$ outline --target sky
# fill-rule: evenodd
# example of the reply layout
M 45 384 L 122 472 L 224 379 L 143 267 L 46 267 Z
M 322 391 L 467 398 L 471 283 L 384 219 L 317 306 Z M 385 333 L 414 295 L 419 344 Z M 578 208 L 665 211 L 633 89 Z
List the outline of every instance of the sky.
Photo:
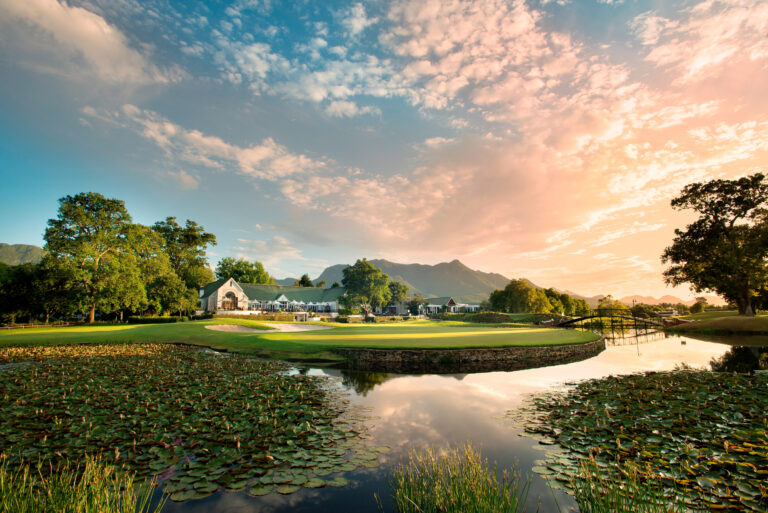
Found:
M 225 255 L 261 261 L 275 277 L 317 275 L 327 266 L 366 257 L 430 264 L 458 259 L 470 267 L 587 294 L 692 296 L 687 288 L 669 289 L 663 282 L 660 254 L 693 215 L 670 209 L 669 202 L 688 183 L 755 173 L 768 165 L 768 2 L 758 0 L 686 1 L 594 0 L 404 0 L 359 2 L 250 0 L 219 2 L 147 0 L 0 0 L 0 242 L 42 245 L 46 220 L 56 215 L 59 197 L 89 190 L 123 200 L 136 223 L 151 224 L 168 216 L 197 221 L 219 240 L 209 253 L 212 264 Z

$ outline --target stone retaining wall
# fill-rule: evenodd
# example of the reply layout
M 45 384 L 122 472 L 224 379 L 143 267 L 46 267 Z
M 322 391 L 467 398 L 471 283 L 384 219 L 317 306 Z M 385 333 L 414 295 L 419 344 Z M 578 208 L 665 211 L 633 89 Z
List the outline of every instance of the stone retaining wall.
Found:
M 340 348 L 333 351 L 347 359 L 349 368 L 360 370 L 399 373 L 424 372 L 433 373 L 449 373 L 509 371 L 563 364 L 584 360 L 597 355 L 605 349 L 605 342 L 603 338 L 592 342 L 577 344 L 538 346 L 521 346 L 494 348 L 450 349 L 422 349 L 406 350 L 396 349 Z

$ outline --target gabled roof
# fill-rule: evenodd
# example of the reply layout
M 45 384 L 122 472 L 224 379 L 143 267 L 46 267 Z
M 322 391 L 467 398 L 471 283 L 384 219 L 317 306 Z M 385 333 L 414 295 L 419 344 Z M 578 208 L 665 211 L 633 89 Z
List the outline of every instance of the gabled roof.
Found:
M 235 283 L 243 292 L 247 297 L 249 301 L 276 301 L 279 299 L 288 301 L 321 303 L 338 301 L 340 297 L 344 295 L 346 289 L 343 287 L 338 287 L 326 289 L 309 287 L 302 287 L 271 285 L 263 285 L 243 283 L 238 283 L 236 280 Z M 199 299 L 204 299 L 212 294 L 227 282 L 230 278 L 222 278 L 206 285 L 202 290 L 203 292 Z
M 434 305 L 438 306 L 447 305 L 452 298 L 453 297 L 439 297 L 435 298 L 431 298 L 425 299 L 426 304 L 430 305 Z
M 285 296 L 287 301 L 307 302 L 331 302 L 338 301 L 340 297 L 344 295 L 346 289 L 342 287 L 331 288 L 327 289 L 310 287 L 302 287 L 271 285 L 243 284 L 239 284 L 250 301 L 271 301 L 275 300 L 281 296 Z
M 203 292 L 200 298 L 201 300 L 209 296 L 214 292 L 220 288 L 229 278 L 222 278 L 205 285 L 202 290 Z

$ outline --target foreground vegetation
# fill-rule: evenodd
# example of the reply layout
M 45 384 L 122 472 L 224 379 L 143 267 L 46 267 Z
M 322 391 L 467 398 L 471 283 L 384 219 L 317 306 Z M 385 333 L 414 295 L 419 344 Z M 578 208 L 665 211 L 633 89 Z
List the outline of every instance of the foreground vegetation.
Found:
M 490 466 L 476 449 L 468 444 L 462 447 L 441 452 L 431 449 L 411 452 L 407 461 L 395 466 L 391 480 L 393 497 L 398 513 L 515 513 L 523 511 L 531 481 L 525 481 L 518 473 L 505 471 L 499 481 L 496 468 Z
M 530 409 L 524 410 L 526 430 L 546 443 L 560 446 L 533 470 L 569 487 L 579 470 L 579 460 L 590 458 L 596 460 L 599 475 L 611 480 L 622 472 L 634 472 L 640 480 L 660 483 L 666 496 L 697 497 L 697 505 L 707 509 L 735 509 L 745 511 L 765 511 L 768 507 L 768 430 L 765 413 L 768 409 L 768 374 L 750 375 L 681 370 L 673 372 L 638 374 L 585 381 L 563 393 L 549 394 L 535 398 Z M 517 418 L 521 412 L 510 412 Z
M 41 463 L 32 468 L 25 466 L 12 468 L 8 465 L 6 457 L 0 455 L 0 511 L 7 513 L 151 513 L 159 513 L 163 508 L 167 498 L 161 499 L 155 506 L 151 508 L 152 484 L 148 483 L 138 487 L 130 474 L 118 473 L 111 465 L 107 465 L 97 459 L 88 458 L 82 468 L 66 462 L 55 469 L 45 468 Z
M 264 495 L 276 491 L 287 495 L 303 487 L 341 486 L 347 483 L 340 475 L 322 478 L 364 466 L 376 466 L 379 453 L 389 449 L 363 446 L 360 435 L 365 429 L 362 419 L 346 413 L 346 405 L 328 388 L 324 378 L 286 374 L 283 364 L 260 361 L 241 355 L 217 355 L 195 349 L 159 344 L 150 344 L 23 347 L 0 348 L 0 364 L 32 362 L 8 366 L 0 372 L 0 417 L 0 453 L 5 453 L 10 471 L 38 461 L 50 462 L 53 468 L 96 455 L 141 479 L 159 476 L 170 499 L 179 501 L 207 496 L 219 490 L 247 490 L 253 495 Z
M 242 319 L 226 318 L 171 324 L 135 325 L 104 325 L 6 330 L 0 331 L 0 347 L 11 346 L 73 344 L 140 343 L 167 342 L 204 346 L 215 349 L 281 359 L 338 362 L 342 358 L 333 353 L 333 349 L 342 347 L 409 348 L 452 348 L 497 347 L 525 345 L 552 345 L 582 343 L 594 340 L 598 337 L 591 333 L 533 327 L 499 328 L 481 324 L 423 321 L 411 321 L 406 323 L 378 325 L 351 325 L 325 324 L 333 329 L 313 331 L 282 333 L 268 330 L 269 325 Z M 260 330 L 252 333 L 221 332 L 205 329 L 205 325 L 236 324 Z

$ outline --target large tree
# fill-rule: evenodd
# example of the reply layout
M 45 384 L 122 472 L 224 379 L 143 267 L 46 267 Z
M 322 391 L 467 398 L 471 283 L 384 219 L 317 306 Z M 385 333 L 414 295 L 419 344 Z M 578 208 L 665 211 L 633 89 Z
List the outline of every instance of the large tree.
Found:
M 344 268 L 342 284 L 346 287 L 346 294 L 343 299 L 346 306 L 351 307 L 360 307 L 366 316 L 373 307 L 386 305 L 392 296 L 388 286 L 389 277 L 364 258 L 356 261 L 354 265 Z
M 689 284 L 695 292 L 712 291 L 737 305 L 741 315 L 754 315 L 753 299 L 768 283 L 768 183 L 761 172 L 753 175 L 733 180 L 719 179 L 687 185 L 671 203 L 672 207 L 679 210 L 692 210 L 700 216 L 684 230 L 676 229 L 672 245 L 666 248 L 662 256 L 662 262 L 671 265 L 664 273 L 665 279 L 671 285 Z
M 183 280 L 188 288 L 197 290 L 213 280 L 213 273 L 208 266 L 208 261 L 206 255 L 206 250 L 209 245 L 213 246 L 217 244 L 215 235 L 205 232 L 204 228 L 193 221 L 187 219 L 183 227 L 177 222 L 175 217 L 168 217 L 163 221 L 157 222 L 152 226 L 152 230 L 159 234 L 164 242 L 164 249 L 176 274 Z
M 143 295 L 143 288 L 139 278 L 140 274 L 135 256 L 130 248 L 130 238 L 132 227 L 131 218 L 121 200 L 105 198 L 101 194 L 90 192 L 61 198 L 57 218 L 49 220 L 45 235 L 45 248 L 53 259 L 58 270 L 66 275 L 75 288 L 82 309 L 88 312 L 89 323 L 94 321 L 96 309 L 113 311 Z
M 513 280 L 502 290 L 497 290 L 491 293 L 489 300 L 492 309 L 499 312 L 522 313 L 548 313 L 552 310 L 552 306 L 549 301 L 544 291 L 536 288 L 529 281 L 522 279 Z
M 390 293 L 390 303 L 397 303 L 405 299 L 409 290 L 407 285 L 393 280 L 389 282 L 388 286 Z
M 216 268 L 215 273 L 217 278 L 232 278 L 236 281 L 243 283 L 262 284 L 268 284 L 272 282 L 272 278 L 265 270 L 261 262 L 250 262 L 242 258 L 236 259 L 233 257 L 224 257 L 219 262 Z

